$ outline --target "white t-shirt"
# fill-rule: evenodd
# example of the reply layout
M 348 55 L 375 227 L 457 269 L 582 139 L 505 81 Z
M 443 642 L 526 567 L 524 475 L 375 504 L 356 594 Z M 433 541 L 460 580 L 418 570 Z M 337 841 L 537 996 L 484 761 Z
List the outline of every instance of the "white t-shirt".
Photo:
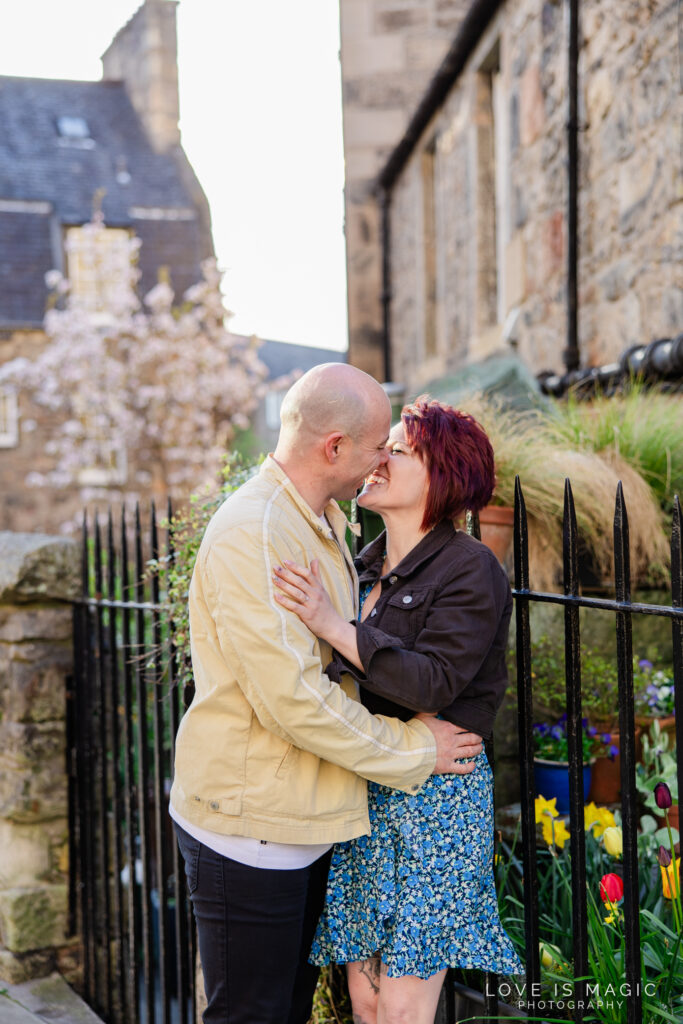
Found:
M 333 844 L 287 844 L 234 835 L 228 836 L 201 828 L 186 820 L 171 805 L 170 814 L 173 820 L 188 834 L 215 852 L 238 862 L 252 867 L 276 870 L 293 870 L 302 868 L 311 864 L 329 850 Z

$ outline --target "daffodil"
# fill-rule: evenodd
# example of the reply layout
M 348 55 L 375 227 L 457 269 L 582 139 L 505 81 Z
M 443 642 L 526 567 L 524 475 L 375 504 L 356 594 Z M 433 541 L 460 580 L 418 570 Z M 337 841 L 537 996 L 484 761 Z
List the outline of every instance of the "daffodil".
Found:
M 548 816 L 554 818 L 558 817 L 558 813 L 556 806 L 556 796 L 550 800 L 546 800 L 543 796 L 538 796 L 535 801 L 535 820 L 536 824 L 543 823 L 548 820 Z
M 611 912 L 606 916 L 604 920 L 606 924 L 613 924 L 619 921 L 621 916 L 619 908 L 616 903 L 607 902 L 605 905 Z
M 545 842 L 550 846 L 555 846 L 560 849 L 564 848 L 565 843 L 570 836 L 570 834 L 563 819 L 555 820 L 547 815 L 543 817 L 542 826 L 542 832 Z
M 610 826 L 605 828 L 602 837 L 604 848 L 609 855 L 615 858 L 621 857 L 623 850 L 623 836 L 621 827 L 617 826 Z
M 616 827 L 616 822 L 613 814 L 607 807 L 598 807 L 592 802 L 584 806 L 584 825 L 586 832 L 592 829 L 595 837 L 600 838 L 608 827 Z

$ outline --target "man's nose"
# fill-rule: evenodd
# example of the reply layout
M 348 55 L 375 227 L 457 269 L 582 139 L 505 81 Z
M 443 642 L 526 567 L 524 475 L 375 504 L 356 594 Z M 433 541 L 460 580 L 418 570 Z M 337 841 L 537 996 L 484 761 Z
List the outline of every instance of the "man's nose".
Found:
M 389 450 L 386 446 L 380 452 L 378 461 L 377 465 L 384 465 L 388 462 L 389 456 Z

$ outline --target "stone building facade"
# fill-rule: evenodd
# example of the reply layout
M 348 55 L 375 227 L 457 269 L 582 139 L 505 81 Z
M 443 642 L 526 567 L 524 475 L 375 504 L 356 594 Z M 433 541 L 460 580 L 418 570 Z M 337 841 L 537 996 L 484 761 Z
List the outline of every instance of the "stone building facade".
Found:
M 129 234 L 141 241 L 139 295 L 144 295 L 156 284 L 160 267 L 166 268 L 177 298 L 201 278 L 200 262 L 214 253 L 207 200 L 180 143 L 175 1 L 145 0 L 104 53 L 101 81 L 70 81 L 0 76 L 0 364 L 20 356 L 32 359 L 45 347 L 43 320 L 48 294 L 44 275 L 54 267 L 85 289 L 93 287 L 87 260 L 78 259 L 78 233 L 99 205 L 105 221 L 104 239 L 114 256 Z M 26 396 L 0 390 L 0 529 L 53 531 L 80 514 L 79 490 L 26 487 L 28 473 L 44 474 L 51 468 L 50 441 L 53 424 L 49 414 L 29 403 Z
M 371 199 L 371 187 L 405 131 L 406 118 L 387 118 L 383 143 L 366 162 L 362 189 L 358 185 L 353 122 L 358 116 L 355 79 L 362 49 L 344 29 L 344 8 L 359 25 L 362 17 L 395 14 L 410 38 L 418 39 L 417 27 L 438 12 L 450 14 L 453 40 L 475 8 L 489 12 L 473 38 L 464 66 L 403 162 L 389 195 L 390 332 L 392 377 L 415 392 L 434 379 L 513 345 L 532 371 L 561 370 L 566 339 L 567 179 L 567 79 L 568 27 L 565 4 L 546 0 L 437 4 L 342 0 L 342 57 L 349 180 L 347 198 L 349 285 L 350 360 L 382 377 L 382 256 L 377 197 Z M 579 103 L 579 349 L 582 366 L 614 361 L 628 347 L 680 332 L 683 327 L 683 195 L 681 188 L 677 29 L 677 4 L 671 0 L 584 0 L 580 6 Z M 375 69 L 364 79 L 365 97 L 373 96 L 378 121 L 387 105 L 386 74 Z M 369 212 L 357 216 L 359 190 Z M 435 44 L 432 74 L 437 70 L 439 45 Z
M 373 192 L 376 177 L 405 130 L 412 113 L 446 51 L 468 7 L 468 0 L 340 0 L 344 148 L 345 154 L 345 226 L 346 236 L 349 326 L 349 361 L 383 381 L 381 292 L 382 288 L 381 221 L 377 199 Z

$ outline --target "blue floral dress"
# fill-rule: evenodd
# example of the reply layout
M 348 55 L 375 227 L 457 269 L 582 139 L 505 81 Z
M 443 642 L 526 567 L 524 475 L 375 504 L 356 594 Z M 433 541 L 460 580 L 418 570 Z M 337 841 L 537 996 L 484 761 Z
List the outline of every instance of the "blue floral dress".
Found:
M 326 897 L 309 960 L 314 964 L 345 963 L 366 959 L 379 952 L 391 978 L 410 974 L 426 979 L 446 967 L 476 968 L 502 974 L 522 974 L 524 969 L 500 921 L 493 875 L 493 822 L 492 773 L 484 752 L 476 760 L 476 770 L 467 776 L 445 775 L 431 776 L 417 794 L 409 794 L 370 782 L 368 788 L 371 834 L 334 846 Z

